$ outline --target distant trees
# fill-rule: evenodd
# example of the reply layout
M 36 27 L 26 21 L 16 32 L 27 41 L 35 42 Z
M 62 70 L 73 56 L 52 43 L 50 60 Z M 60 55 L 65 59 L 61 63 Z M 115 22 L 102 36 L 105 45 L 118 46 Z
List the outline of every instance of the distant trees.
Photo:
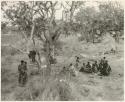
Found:
M 106 2 L 102 4 L 99 5 L 100 10 L 100 14 L 99 17 L 104 19 L 101 20 L 105 23 L 105 26 L 102 26 L 103 30 L 104 31 L 106 32 L 107 31 L 111 33 L 115 38 L 116 39 L 120 39 L 118 37 L 122 35 L 123 35 L 122 31 L 124 28 L 124 21 L 123 23 L 124 19 L 124 10 L 120 4 L 118 4 L 120 3 L 116 1 L 114 2 L 108 2 L 108 3 Z M 113 33 L 114 31 L 114 35 Z M 119 40 L 115 40 L 117 41 Z
M 76 21 L 81 23 L 82 27 L 83 28 L 81 30 L 82 34 L 87 41 L 92 41 L 94 44 L 95 37 L 100 37 L 107 32 L 112 33 L 110 34 L 114 34 L 111 32 L 115 32 L 115 35 L 113 36 L 117 36 L 119 33 L 117 32 L 121 32 L 123 30 L 124 24 L 123 19 L 124 21 L 124 10 L 120 5 L 118 2 L 113 2 L 114 1 L 110 2 L 98 2 L 99 6 L 99 10 L 98 11 L 93 8 L 94 7 L 81 8 L 79 12 L 77 13 L 76 17 Z

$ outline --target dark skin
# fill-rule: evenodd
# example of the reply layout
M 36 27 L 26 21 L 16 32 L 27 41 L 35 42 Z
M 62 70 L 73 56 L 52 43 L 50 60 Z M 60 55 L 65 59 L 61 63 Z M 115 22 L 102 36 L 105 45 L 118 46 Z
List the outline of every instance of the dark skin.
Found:
M 22 79 L 23 73 L 24 64 L 25 64 L 23 60 L 21 60 L 21 63 L 18 67 L 19 75 L 19 79 L 18 80 L 20 85 L 22 83 Z
M 79 71 L 82 72 L 83 72 L 85 67 L 85 63 L 83 63 L 83 65 Z
M 86 66 L 89 67 L 91 67 L 90 62 L 88 62 Z
M 25 63 L 25 61 L 21 60 L 21 64 L 18 66 L 18 70 L 20 74 L 21 72 L 21 71 Z
M 108 62 L 107 59 L 103 65 L 103 69 L 100 71 L 102 75 L 108 75 L 110 73 L 111 69 L 109 65 L 108 66 Z
M 27 69 L 27 62 L 26 62 L 22 60 L 21 63 L 18 68 L 19 70 L 19 84 L 21 85 L 25 85 L 27 81 L 27 71 L 26 73 Z
M 86 66 L 85 64 L 85 67 L 84 72 L 91 73 L 92 73 L 92 69 L 89 61 Z
M 25 66 L 24 70 L 26 71 L 27 69 L 27 62 L 24 62 Z

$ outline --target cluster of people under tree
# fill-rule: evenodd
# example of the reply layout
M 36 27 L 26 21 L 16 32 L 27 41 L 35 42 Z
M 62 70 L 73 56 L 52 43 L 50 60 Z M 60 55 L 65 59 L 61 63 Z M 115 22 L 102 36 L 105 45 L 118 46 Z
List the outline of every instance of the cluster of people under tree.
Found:
M 99 75 L 103 75 L 106 76 L 110 74 L 111 70 L 110 64 L 109 66 L 107 59 L 106 61 L 106 57 L 102 57 L 104 58 L 102 59 L 101 60 L 98 64 L 96 60 L 91 66 L 90 62 L 88 62 L 85 66 L 85 63 L 83 63 L 83 65 L 81 69 L 80 68 L 80 72 L 94 73 L 96 73 L 100 72 Z
M 111 70 L 110 64 L 109 66 L 107 59 L 106 61 L 106 57 L 103 57 L 103 59 L 100 59 L 102 60 L 98 63 L 96 60 L 91 66 L 90 62 L 87 62 L 87 64 L 83 63 L 81 68 L 80 68 L 79 72 L 93 73 L 98 73 L 100 75 L 108 76 L 110 74 Z M 72 62 L 69 66 L 69 67 L 72 71 L 73 72 L 75 68 L 77 69 L 80 63 L 80 59 L 78 56 L 76 59 L 76 62 L 74 66 L 73 66 Z

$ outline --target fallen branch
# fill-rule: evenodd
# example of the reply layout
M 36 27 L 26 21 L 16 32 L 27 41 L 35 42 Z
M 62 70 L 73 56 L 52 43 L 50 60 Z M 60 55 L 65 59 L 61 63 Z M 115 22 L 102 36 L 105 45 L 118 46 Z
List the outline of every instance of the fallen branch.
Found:
M 29 53 L 22 50 L 11 45 L 7 45 L 11 47 L 24 54 L 28 54 Z

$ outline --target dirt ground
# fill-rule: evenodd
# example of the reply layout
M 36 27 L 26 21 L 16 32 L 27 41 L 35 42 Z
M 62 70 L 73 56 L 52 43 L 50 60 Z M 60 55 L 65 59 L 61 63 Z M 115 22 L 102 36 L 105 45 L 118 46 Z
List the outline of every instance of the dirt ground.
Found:
M 124 41 L 121 41 L 118 45 L 117 43 L 118 52 L 115 54 L 105 54 L 107 55 L 100 54 L 99 56 L 100 51 L 104 49 L 100 49 L 100 46 L 105 46 L 102 44 L 88 44 L 83 41 L 79 42 L 77 37 L 75 36 L 70 36 L 66 38 L 62 36 L 60 39 L 63 44 L 59 52 L 59 55 L 57 56 L 57 60 L 59 64 L 63 64 L 58 68 L 60 69 L 64 66 L 62 65 L 67 65 L 72 62 L 74 61 L 74 56 L 78 55 L 81 59 L 81 63 L 90 59 L 98 60 L 105 55 L 112 69 L 112 71 L 110 75 L 105 77 L 102 77 L 95 74 L 90 74 L 78 72 L 76 77 L 71 78 L 71 79 L 68 83 L 71 89 L 70 95 L 71 94 L 74 98 L 68 100 L 81 101 L 93 101 L 91 100 L 98 101 L 122 101 L 124 98 L 124 50 L 123 45 L 124 47 Z M 25 55 L 20 54 L 10 55 L 6 55 L 4 54 L 1 59 L 1 96 L 2 100 L 9 100 L 13 101 L 14 100 L 18 100 L 22 99 L 23 101 L 23 98 L 19 98 L 23 92 L 24 90 L 26 95 L 30 92 L 25 92 L 25 88 L 20 88 L 18 85 L 18 78 L 17 67 L 21 59 L 24 59 L 28 61 L 28 57 Z M 37 83 L 40 76 L 36 75 L 37 76 L 29 76 L 29 82 L 32 82 L 33 79 L 37 80 Z M 31 67 L 28 62 L 29 67 L 28 65 L 29 74 L 31 70 L 35 70 L 35 67 Z M 2 44 L 4 44 L 4 40 L 2 37 Z M 64 83 L 68 80 L 63 80 L 65 81 L 61 83 Z M 11 40 L 9 40 L 8 43 L 11 43 Z M 26 99 L 24 100 L 28 100 L 30 99 Z

